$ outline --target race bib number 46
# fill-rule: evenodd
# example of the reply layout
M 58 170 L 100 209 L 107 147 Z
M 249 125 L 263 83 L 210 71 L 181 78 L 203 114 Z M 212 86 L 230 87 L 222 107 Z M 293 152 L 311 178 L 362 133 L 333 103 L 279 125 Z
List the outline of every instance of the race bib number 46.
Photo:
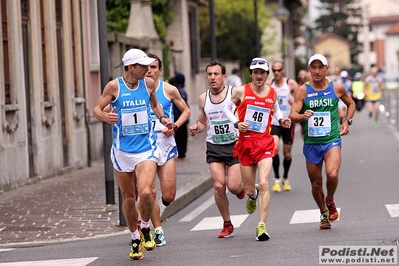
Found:
M 268 124 L 270 112 L 270 109 L 251 105 L 248 105 L 246 111 L 244 121 L 245 122 L 249 123 L 249 125 L 248 130 L 255 131 L 255 132 L 264 133 L 266 130 Z

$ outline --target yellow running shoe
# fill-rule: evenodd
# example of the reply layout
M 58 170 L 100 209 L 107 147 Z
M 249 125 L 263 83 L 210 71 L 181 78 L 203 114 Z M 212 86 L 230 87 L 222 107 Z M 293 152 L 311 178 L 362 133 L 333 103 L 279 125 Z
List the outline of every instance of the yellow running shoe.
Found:
M 140 239 L 135 239 L 137 240 L 132 240 L 132 242 L 130 244 L 130 252 L 129 259 L 132 260 L 140 260 L 144 259 L 144 256 L 142 252 L 141 241 Z
M 291 186 L 289 182 L 289 179 L 288 178 L 284 178 L 283 181 L 283 187 L 285 191 L 289 191 L 291 190 Z
M 272 188 L 274 192 L 280 192 L 281 190 L 280 181 L 279 179 L 275 179 L 274 183 Z
M 257 192 L 257 194 L 256 199 L 252 199 L 249 195 L 246 201 L 246 209 L 249 214 L 251 214 L 255 212 L 257 205 L 257 198 L 259 194 L 259 185 L 257 184 L 255 184 L 255 188 Z
M 138 231 L 140 231 L 142 247 L 147 251 L 154 250 L 156 246 L 156 244 L 154 240 L 151 232 L 150 227 L 145 227 L 147 228 L 142 228 Z
M 256 231 L 256 240 L 261 241 L 265 241 L 270 239 L 270 237 L 268 233 L 267 232 L 266 226 L 263 224 L 258 224 Z
M 331 225 L 329 219 L 329 212 L 328 210 L 326 211 L 325 212 L 321 214 L 320 219 L 320 228 L 321 230 L 326 229 L 331 229 Z

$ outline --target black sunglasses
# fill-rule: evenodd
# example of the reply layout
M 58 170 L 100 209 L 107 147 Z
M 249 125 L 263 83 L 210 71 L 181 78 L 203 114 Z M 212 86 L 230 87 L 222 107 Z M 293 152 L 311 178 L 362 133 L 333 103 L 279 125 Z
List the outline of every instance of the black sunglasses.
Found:
M 283 70 L 283 68 L 279 69 L 272 69 L 273 72 L 279 72 Z
M 268 63 L 264 60 L 253 60 L 251 63 L 251 65 L 264 65 Z

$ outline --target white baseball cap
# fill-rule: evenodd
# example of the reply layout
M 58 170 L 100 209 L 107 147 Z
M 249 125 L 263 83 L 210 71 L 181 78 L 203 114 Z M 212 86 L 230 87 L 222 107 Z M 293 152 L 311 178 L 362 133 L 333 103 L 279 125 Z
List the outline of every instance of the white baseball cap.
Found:
M 345 78 L 347 78 L 349 74 L 348 73 L 346 70 L 344 70 L 340 72 L 340 77 Z
M 253 58 L 252 60 L 249 68 L 252 70 L 255 69 L 262 69 L 266 71 L 269 71 L 269 64 L 267 60 L 262 58 Z
M 125 66 L 134 64 L 138 64 L 142 65 L 147 66 L 154 62 L 156 59 L 148 57 L 148 55 L 143 51 L 142 50 L 133 48 L 133 49 L 128 50 L 124 55 L 122 59 L 122 63 L 114 67 L 117 68 L 123 65 Z
M 324 56 L 320 54 L 316 54 L 314 55 L 310 58 L 308 62 L 308 66 L 312 64 L 311 63 L 316 60 L 322 61 L 321 62 L 324 66 L 328 66 L 328 62 L 325 56 Z

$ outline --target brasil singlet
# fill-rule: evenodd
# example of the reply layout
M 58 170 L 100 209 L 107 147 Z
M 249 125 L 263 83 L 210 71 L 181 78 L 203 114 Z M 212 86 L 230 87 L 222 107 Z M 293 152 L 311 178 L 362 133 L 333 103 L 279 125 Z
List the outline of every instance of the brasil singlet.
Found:
M 366 77 L 366 82 L 367 84 L 365 88 L 366 96 L 365 95 L 365 100 L 374 101 L 380 100 L 381 96 L 380 84 L 382 81 L 383 80 L 379 77 L 375 77 L 370 76 Z
M 308 81 L 305 83 L 306 91 L 306 95 L 301 112 L 303 114 L 306 110 L 310 110 L 314 111 L 314 115 L 307 120 L 305 120 L 304 133 L 304 142 L 307 144 L 326 144 L 338 139 L 340 139 L 340 135 L 338 121 L 338 103 L 339 99 L 335 93 L 333 82 L 328 79 L 328 85 L 326 89 L 320 90 L 314 90 Z
M 221 102 L 217 103 L 213 103 L 210 98 L 210 89 L 207 90 L 205 94 L 204 112 L 205 112 L 208 121 L 207 134 L 206 141 L 213 144 L 223 145 L 232 143 L 236 141 L 237 129 L 235 129 L 234 124 L 225 116 L 224 111 L 224 107 L 226 100 L 230 100 L 232 92 L 233 87 L 229 86 L 228 87 L 225 98 Z M 231 110 L 234 114 L 236 111 L 233 105 L 233 110 Z
M 271 125 L 272 119 L 274 112 L 273 106 L 276 99 L 276 90 L 269 86 L 269 90 L 266 96 L 259 96 L 253 91 L 250 83 L 244 85 L 244 93 L 242 102 L 237 102 L 237 109 L 239 121 L 245 122 L 249 123 L 248 131 L 244 132 L 240 132 L 239 139 L 257 139 L 265 137 L 270 136 Z
M 112 130 L 114 138 L 112 145 L 116 148 L 122 151 L 132 153 L 141 153 L 153 149 L 156 141 L 156 135 L 152 133 L 150 117 L 150 95 L 147 89 L 144 79 L 138 80 L 138 87 L 134 89 L 128 89 L 121 76 L 117 78 L 118 86 L 118 95 L 115 100 L 111 102 L 111 109 L 116 106 L 116 112 L 118 115 L 118 121 L 112 126 Z
M 158 101 L 162 107 L 164 114 L 166 118 L 171 118 L 173 121 L 174 117 L 173 102 L 165 95 L 164 88 L 164 81 L 160 80 L 158 87 L 156 90 L 156 96 Z M 151 110 L 151 115 L 152 127 L 155 133 L 163 135 L 162 131 L 165 126 L 162 124 L 156 116 L 152 109 Z
M 271 85 L 276 91 L 277 98 L 280 109 L 283 115 L 283 117 L 288 117 L 290 113 L 291 108 L 291 104 L 289 103 L 289 99 L 293 97 L 291 94 L 290 87 L 289 89 L 288 83 L 289 79 L 287 79 L 280 88 L 275 84 L 275 80 L 272 81 Z M 273 115 L 272 124 L 272 125 L 277 126 L 281 126 L 274 116 Z

